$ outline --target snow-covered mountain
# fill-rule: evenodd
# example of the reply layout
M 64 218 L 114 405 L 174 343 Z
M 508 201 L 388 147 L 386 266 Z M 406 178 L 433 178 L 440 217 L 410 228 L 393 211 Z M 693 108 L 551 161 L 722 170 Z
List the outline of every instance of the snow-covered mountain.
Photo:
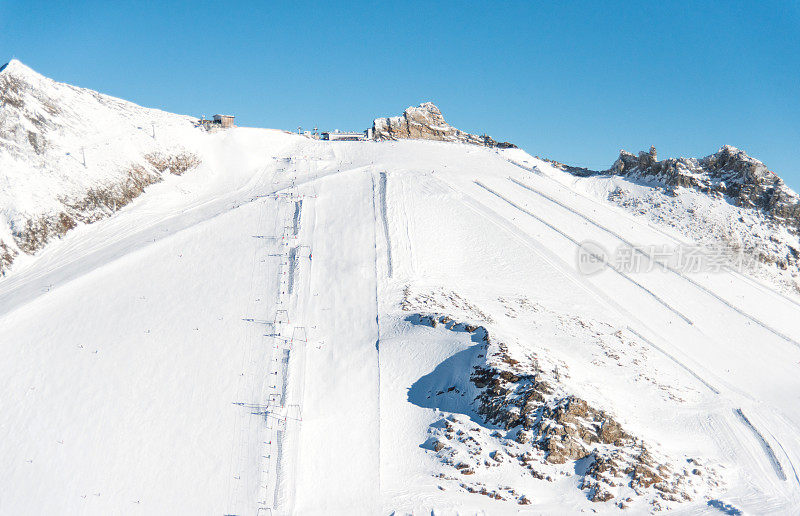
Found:
M 196 157 L 182 147 L 195 144 L 193 118 L 146 108 L 92 91 L 56 82 L 42 76 L 15 59 L 0 68 L 0 189 L 0 274 L 4 273 L 19 254 L 28 255 L 40 250 L 45 244 L 81 223 L 94 221 L 116 211 L 141 193 L 146 186 L 161 181 L 164 172 L 180 173 L 195 166 Z
M 7 228 L 2 239 L 15 258 L 0 281 L 0 414 L 0 514 L 578 514 L 644 514 L 665 510 L 680 514 L 794 513 L 800 502 L 800 374 L 800 299 L 783 280 L 792 272 L 758 261 L 758 271 L 719 261 L 694 269 L 664 253 L 692 250 L 714 221 L 750 216 L 765 234 L 793 236 L 790 224 L 767 224 L 763 206 L 741 206 L 695 187 L 619 174 L 574 174 L 520 150 L 462 141 L 431 130 L 378 141 L 328 142 L 270 129 L 236 128 L 206 133 L 193 118 L 163 113 L 51 81 L 12 61 L 0 74 L 0 205 Z M 154 178 L 119 203 L 75 204 L 79 200 L 127 183 L 131 166 Z M 29 247 L 20 228 L 43 217 L 47 228 L 63 212 L 76 222 Z M 87 165 L 74 155 L 83 146 Z

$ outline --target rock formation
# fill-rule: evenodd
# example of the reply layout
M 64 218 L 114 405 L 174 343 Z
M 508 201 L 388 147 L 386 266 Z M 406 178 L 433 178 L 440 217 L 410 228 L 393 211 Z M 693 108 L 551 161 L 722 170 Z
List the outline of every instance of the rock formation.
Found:
M 638 156 L 622 150 L 619 157 L 607 172 L 616 175 L 658 181 L 669 187 L 684 187 L 696 189 L 702 192 L 727 196 L 736 206 L 760 209 L 777 221 L 796 228 L 800 227 L 800 197 L 786 185 L 781 178 L 771 171 L 761 162 L 749 156 L 742 150 L 726 145 L 721 148 L 718 152 L 700 159 L 690 158 L 670 158 L 658 162 L 655 148 L 651 147 L 649 152 L 640 152 Z
M 677 187 L 691 188 L 707 194 L 723 196 L 738 207 L 758 209 L 777 223 L 796 230 L 800 230 L 800 196 L 787 186 L 779 176 L 770 170 L 760 161 L 749 156 L 744 151 L 725 144 L 718 152 L 702 158 L 669 158 L 658 162 L 656 147 L 635 154 L 621 150 L 618 158 L 608 170 L 598 171 L 572 166 L 545 158 L 539 158 L 556 168 L 580 177 L 602 174 L 608 174 L 660 183 L 670 191 Z
M 508 148 L 515 148 L 516 146 L 507 142 L 497 142 L 487 135 L 481 136 L 464 132 L 449 125 L 445 120 L 438 107 L 429 101 L 416 107 L 409 107 L 399 116 L 384 118 L 376 118 L 373 123 L 373 138 L 377 140 L 422 139 L 466 143 L 491 147 Z
M 433 453 L 452 471 L 452 476 L 443 474 L 439 478 L 456 482 L 465 491 L 525 505 L 530 500 L 510 482 L 498 485 L 489 485 L 492 470 L 514 471 L 545 482 L 553 482 L 560 476 L 580 471 L 577 485 L 592 502 L 611 502 L 623 509 L 633 502 L 659 510 L 701 497 L 720 484 L 715 469 L 706 467 L 698 474 L 693 474 L 685 464 L 696 464 L 694 457 L 687 461 L 671 460 L 658 450 L 625 430 L 611 415 L 568 391 L 560 378 L 569 374 L 562 363 L 560 373 L 546 357 L 527 352 L 515 351 L 492 335 L 486 327 L 456 321 L 450 315 L 419 313 L 406 320 L 448 331 L 472 333 L 477 349 L 467 385 L 459 382 L 448 388 L 430 392 L 428 398 L 470 399 L 475 415 L 450 414 L 430 426 L 427 441 L 421 446 Z

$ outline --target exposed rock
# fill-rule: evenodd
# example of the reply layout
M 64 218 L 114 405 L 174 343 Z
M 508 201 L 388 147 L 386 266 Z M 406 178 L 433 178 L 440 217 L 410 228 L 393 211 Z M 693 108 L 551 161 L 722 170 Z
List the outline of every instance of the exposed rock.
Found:
M 555 160 L 550 159 L 538 156 L 535 157 L 548 163 L 553 167 L 579 177 L 586 177 L 598 174 L 600 172 L 582 167 L 573 166 L 559 162 Z
M 619 157 L 608 171 L 612 174 L 658 181 L 670 187 L 683 187 L 696 189 L 705 193 L 724 195 L 736 205 L 742 207 L 759 209 L 777 220 L 795 228 L 800 226 L 800 196 L 788 187 L 778 175 L 771 171 L 761 162 L 749 156 L 744 151 L 725 144 L 718 152 L 700 159 L 690 158 L 670 158 L 658 162 L 655 147 L 648 152 L 640 152 L 637 156 L 622 150 Z
M 528 442 L 529 442 L 531 437 L 529 432 L 527 431 L 519 431 L 515 439 L 517 443 L 524 444 Z
M 186 172 L 199 166 L 200 162 L 199 158 L 194 154 L 183 151 L 171 155 L 160 152 L 149 153 L 144 156 L 145 160 L 151 165 L 160 173 L 168 172 L 174 175 L 181 175 Z
M 553 160 L 543 159 L 555 167 L 578 176 L 587 176 L 604 173 L 658 182 L 669 188 L 680 187 L 692 188 L 708 194 L 726 196 L 734 204 L 741 207 L 759 209 L 776 220 L 788 226 L 800 229 L 800 196 L 786 185 L 778 175 L 771 171 L 760 161 L 749 156 L 744 151 L 725 144 L 718 152 L 700 159 L 692 158 L 669 158 L 658 162 L 656 148 L 634 154 L 621 150 L 618 158 L 607 171 L 598 171 L 567 165 Z
M 642 449 L 636 461 L 633 465 L 626 469 L 625 473 L 631 475 L 631 487 L 642 487 L 646 488 L 663 480 L 659 473 L 658 469 L 664 469 L 659 465 L 655 464 L 650 454 L 646 449 Z
M 4 242 L 0 239 L 0 275 L 4 275 L 6 270 L 8 269 L 14 260 L 18 253 L 17 251 L 11 248 Z
M 605 502 L 614 498 L 613 494 L 599 486 L 596 486 L 593 490 L 590 499 L 593 502 Z
M 474 354 L 469 388 L 457 383 L 458 390 L 474 395 L 472 407 L 484 422 L 451 414 L 429 427 L 429 442 L 440 442 L 444 445 L 437 454 L 442 462 L 453 467 L 462 475 L 473 475 L 479 480 L 492 478 L 484 475 L 493 470 L 520 471 L 540 480 L 554 482 L 554 477 L 578 475 L 580 488 L 589 500 L 600 503 L 612 501 L 621 508 L 629 505 L 630 498 L 618 500 L 614 497 L 633 492 L 639 500 L 664 508 L 696 498 L 719 486 L 719 478 L 713 469 L 704 469 L 702 476 L 692 475 L 688 469 L 674 469 L 666 456 L 650 451 L 642 440 L 628 433 L 611 415 L 567 391 L 561 379 L 570 377 L 566 365 L 547 356 L 527 352 L 532 346 L 508 346 L 481 326 L 485 338 Z M 445 317 L 450 320 L 442 331 L 461 332 L 466 325 L 453 320 L 450 316 L 418 314 L 406 319 L 416 321 L 428 318 L 440 321 Z M 480 482 L 469 485 L 461 482 L 462 489 L 489 496 L 500 492 L 488 490 Z M 512 500 L 519 500 L 519 496 L 504 488 Z M 418 302 L 429 299 L 425 296 L 417 296 Z
M 377 140 L 423 139 L 467 143 L 477 145 L 502 148 L 515 148 L 516 146 L 508 142 L 498 142 L 486 135 L 480 136 L 464 132 L 451 126 L 447 123 L 438 107 L 429 101 L 416 107 L 409 107 L 400 116 L 385 118 L 376 118 L 373 123 L 373 138 Z

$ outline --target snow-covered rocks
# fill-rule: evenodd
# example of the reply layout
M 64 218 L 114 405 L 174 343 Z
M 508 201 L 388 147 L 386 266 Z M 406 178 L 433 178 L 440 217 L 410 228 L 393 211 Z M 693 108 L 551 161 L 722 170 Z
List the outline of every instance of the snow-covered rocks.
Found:
M 384 118 L 376 118 L 373 123 L 373 137 L 378 140 L 413 139 L 424 139 L 457 142 L 503 148 L 515 148 L 513 144 L 506 142 L 497 142 L 488 136 L 481 136 L 467 133 L 453 127 L 447 123 L 438 107 L 430 102 L 425 102 L 416 107 L 409 107 L 399 116 Z
M 640 152 L 637 156 L 622 150 L 619 157 L 608 171 L 612 174 L 661 183 L 666 186 L 693 188 L 708 194 L 727 197 L 738 206 L 758 209 L 781 223 L 797 229 L 800 224 L 800 196 L 788 187 L 781 178 L 771 171 L 761 162 L 749 156 L 744 151 L 725 144 L 718 152 L 700 159 L 690 158 L 670 158 L 658 162 L 655 147 L 651 147 L 650 152 Z
M 448 412 L 460 406 L 471 408 L 453 413 L 430 426 L 428 440 L 422 445 L 453 470 L 453 475 L 443 475 L 465 491 L 525 505 L 532 501 L 525 493 L 525 484 L 516 482 L 512 471 L 524 471 L 537 480 L 551 483 L 575 471 L 579 477 L 578 487 L 591 502 L 608 502 L 622 508 L 638 505 L 658 510 L 709 495 L 720 488 L 720 479 L 714 468 L 688 468 L 689 464 L 700 464 L 696 459 L 670 458 L 627 431 L 611 415 L 573 394 L 561 379 L 569 374 L 567 366 L 553 362 L 532 344 L 506 345 L 482 326 L 460 322 L 447 314 L 416 314 L 406 318 L 413 323 L 427 325 L 441 332 L 472 332 L 476 350 L 472 355 L 471 372 L 463 371 L 461 379 L 448 388 L 427 392 L 431 403 Z M 458 295 L 442 296 L 414 295 L 417 300 L 449 297 L 460 299 Z M 494 470 L 502 470 L 506 474 L 498 475 Z M 531 306 L 527 300 L 519 306 Z M 539 316 L 550 315 L 544 310 Z M 576 339 L 585 338 L 574 333 Z
M 782 291 L 794 294 L 800 291 L 800 197 L 761 162 L 749 156 L 744 151 L 724 145 L 718 152 L 702 158 L 670 158 L 659 161 L 654 147 L 635 155 L 624 150 L 608 171 L 594 171 L 544 159 L 539 171 L 548 170 L 547 176 L 563 171 L 577 178 L 572 183 L 572 187 L 611 202 L 667 232 L 677 232 L 681 246 L 700 245 L 711 254 L 726 255 L 725 265 L 769 281 Z

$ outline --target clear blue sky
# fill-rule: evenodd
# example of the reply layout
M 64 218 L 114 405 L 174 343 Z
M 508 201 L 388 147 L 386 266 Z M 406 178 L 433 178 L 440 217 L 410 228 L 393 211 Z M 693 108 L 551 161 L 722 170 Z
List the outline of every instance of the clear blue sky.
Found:
M 634 152 L 656 144 L 660 157 L 708 155 L 725 143 L 746 149 L 800 190 L 800 2 L 783 2 L 637 2 L 309 2 L 181 1 L 141 2 L 0 0 L 0 62 L 15 57 L 47 76 L 165 110 L 196 115 L 226 112 L 235 114 L 240 125 L 288 128 L 364 129 L 374 117 L 399 114 L 406 106 L 434 100 L 454 126 L 516 143 L 531 153 L 594 168 L 608 168 L 621 147 Z

